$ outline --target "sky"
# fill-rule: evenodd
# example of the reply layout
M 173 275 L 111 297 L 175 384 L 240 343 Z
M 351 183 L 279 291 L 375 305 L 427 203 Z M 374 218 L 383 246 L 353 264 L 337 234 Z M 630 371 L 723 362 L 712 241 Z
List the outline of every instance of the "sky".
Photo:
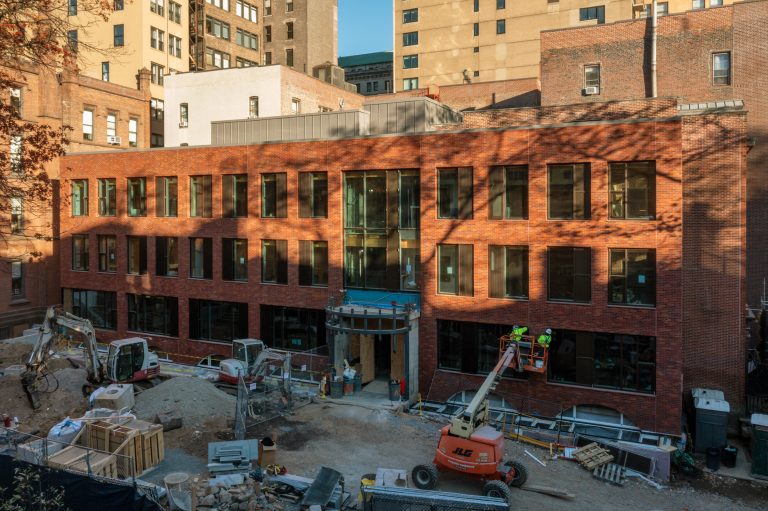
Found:
M 392 0 L 338 0 L 338 30 L 339 56 L 345 56 L 384 51 L 392 51 L 393 35 L 393 9 Z

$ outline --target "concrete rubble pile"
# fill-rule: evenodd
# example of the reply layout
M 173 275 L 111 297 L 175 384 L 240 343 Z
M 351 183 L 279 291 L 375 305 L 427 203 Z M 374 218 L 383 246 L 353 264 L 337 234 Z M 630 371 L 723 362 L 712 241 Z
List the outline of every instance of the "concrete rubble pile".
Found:
M 211 487 L 206 480 L 196 483 L 195 491 L 197 496 L 197 511 L 213 510 L 224 511 L 253 511 L 258 510 L 281 511 L 285 508 L 283 504 L 277 501 L 277 497 L 270 494 L 264 494 L 261 490 L 261 484 L 249 478 L 244 484 L 228 487 L 221 486 Z

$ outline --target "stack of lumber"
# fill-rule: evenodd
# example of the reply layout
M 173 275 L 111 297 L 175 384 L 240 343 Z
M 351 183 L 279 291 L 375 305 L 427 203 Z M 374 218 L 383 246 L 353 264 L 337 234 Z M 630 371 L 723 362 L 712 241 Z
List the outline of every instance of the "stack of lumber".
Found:
M 117 456 L 105 453 L 97 452 L 81 446 L 71 445 L 48 457 L 48 467 L 69 470 L 103 477 L 118 478 L 118 467 Z

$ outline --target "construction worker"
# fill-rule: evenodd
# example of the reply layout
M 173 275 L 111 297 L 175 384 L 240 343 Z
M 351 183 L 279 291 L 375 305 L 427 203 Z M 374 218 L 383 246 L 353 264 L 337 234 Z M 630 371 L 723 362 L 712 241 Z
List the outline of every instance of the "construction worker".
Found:
M 512 331 L 510 335 L 513 341 L 518 342 L 522 340 L 522 336 L 528 331 L 527 327 L 521 327 L 517 325 L 514 325 Z
M 552 340 L 552 330 L 549 328 L 547 328 L 544 333 L 539 336 L 537 340 L 538 345 L 544 348 L 549 348 Z

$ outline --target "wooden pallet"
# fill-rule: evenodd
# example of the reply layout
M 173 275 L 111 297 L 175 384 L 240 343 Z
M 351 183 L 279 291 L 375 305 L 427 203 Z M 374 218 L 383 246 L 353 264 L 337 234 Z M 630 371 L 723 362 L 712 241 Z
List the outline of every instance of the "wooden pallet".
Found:
M 116 456 L 104 453 L 95 452 L 80 446 L 69 446 L 56 453 L 48 458 L 48 466 L 55 468 L 64 469 L 106 477 L 113 478 L 118 478 L 118 462 Z
M 625 475 L 625 468 L 613 463 L 608 463 L 595 468 L 593 472 L 593 477 L 623 487 Z
M 589 470 L 593 470 L 596 468 L 611 462 L 615 458 L 607 450 L 601 447 L 596 443 L 591 443 L 573 452 L 573 456 L 580 464 Z

